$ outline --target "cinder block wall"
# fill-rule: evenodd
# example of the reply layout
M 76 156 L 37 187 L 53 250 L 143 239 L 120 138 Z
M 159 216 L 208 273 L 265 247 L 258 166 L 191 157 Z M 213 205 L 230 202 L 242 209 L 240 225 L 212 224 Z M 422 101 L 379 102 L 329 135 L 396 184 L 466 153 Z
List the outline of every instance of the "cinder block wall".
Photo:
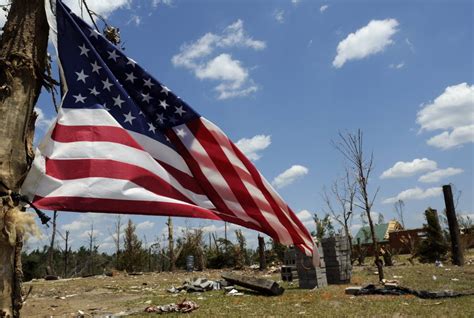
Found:
M 342 284 L 349 283 L 351 279 L 352 269 L 348 239 L 344 236 L 336 236 L 328 238 L 322 240 L 322 248 L 324 252 L 324 255 L 326 274 L 328 284 Z

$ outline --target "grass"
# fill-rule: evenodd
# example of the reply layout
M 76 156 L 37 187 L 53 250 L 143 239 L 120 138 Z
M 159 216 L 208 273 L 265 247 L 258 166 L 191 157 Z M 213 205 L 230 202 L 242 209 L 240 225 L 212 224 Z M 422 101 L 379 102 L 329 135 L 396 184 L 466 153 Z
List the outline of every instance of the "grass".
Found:
M 142 313 L 147 304 L 162 305 L 178 302 L 184 299 L 192 300 L 199 304 L 201 308 L 189 314 L 195 317 L 283 317 L 287 318 L 302 317 L 474 317 L 474 296 L 447 299 L 425 300 L 411 296 L 355 296 L 345 295 L 344 290 L 347 286 L 361 286 L 370 283 L 376 284 L 378 279 L 374 266 L 354 266 L 352 283 L 348 285 L 334 285 L 314 290 L 300 290 L 297 283 L 281 283 L 286 290 L 283 295 L 274 297 L 262 296 L 242 288 L 244 296 L 226 296 L 223 291 L 185 294 L 171 294 L 165 291 L 172 286 L 179 286 L 186 279 L 201 277 L 212 279 L 219 279 L 222 271 L 217 270 L 189 273 L 183 271 L 174 273 L 146 273 L 142 276 L 92 277 L 82 279 L 50 281 L 41 280 L 25 283 L 25 289 L 30 285 L 34 288 L 22 312 L 24 317 L 75 317 L 79 309 L 84 311 L 88 317 L 121 312 L 137 312 L 133 317 L 148 317 L 156 315 Z M 396 266 L 384 268 L 386 279 L 393 279 L 395 275 L 401 286 L 432 291 L 446 290 L 467 291 L 474 289 L 474 250 L 465 256 L 467 265 L 461 267 L 446 265 L 442 267 L 436 267 L 432 264 L 421 264 L 411 265 L 406 261 L 406 257 L 396 257 Z M 269 276 L 248 270 L 243 275 L 262 276 L 279 281 L 279 273 Z M 183 314 L 170 313 L 166 317 L 177 317 Z
M 246 294 L 242 296 L 227 296 L 221 291 L 180 295 L 173 295 L 162 293 L 145 300 L 151 300 L 153 304 L 165 304 L 177 302 L 185 298 L 194 301 L 200 305 L 199 309 L 192 313 L 193 316 L 200 317 L 231 316 L 236 317 L 254 316 L 265 317 L 292 317 L 296 316 L 309 317 L 446 317 L 474 317 L 474 296 L 470 296 L 447 299 L 423 300 L 410 295 L 406 296 L 352 296 L 344 294 L 344 290 L 348 285 L 333 285 L 315 290 L 299 290 L 296 284 L 281 283 L 287 289 L 282 296 L 274 297 L 267 297 L 254 294 L 242 288 Z M 406 264 L 385 268 L 385 277 L 392 280 L 395 275 L 402 286 L 418 289 L 435 291 L 442 290 L 468 291 L 474 289 L 474 265 L 467 265 L 463 267 L 452 266 L 436 267 L 432 264 L 423 264 L 411 265 L 400 256 L 397 262 Z M 369 266 L 359 267 L 355 266 L 351 285 L 364 285 L 370 283 L 377 283 L 378 277 L 375 273 L 375 267 Z M 134 317 L 144 317 L 150 314 L 138 314 Z M 168 314 L 170 318 L 181 314 Z M 271 278 L 278 280 L 278 274 Z M 472 252 L 468 257 L 474 258 Z

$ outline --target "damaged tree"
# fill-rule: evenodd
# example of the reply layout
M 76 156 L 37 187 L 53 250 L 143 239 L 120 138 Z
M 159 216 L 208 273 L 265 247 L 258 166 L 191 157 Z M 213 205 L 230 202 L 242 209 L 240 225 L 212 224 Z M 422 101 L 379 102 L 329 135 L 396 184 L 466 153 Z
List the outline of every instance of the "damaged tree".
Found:
M 371 211 L 373 204 L 378 192 L 378 188 L 372 198 L 369 197 L 368 186 L 369 179 L 373 168 L 373 153 L 367 158 L 364 153 L 363 148 L 363 132 L 359 129 L 356 134 L 349 133 L 345 134 L 339 133 L 340 140 L 335 145 L 335 146 L 349 162 L 357 180 L 357 196 L 359 203 L 356 205 L 365 212 L 369 225 L 375 259 L 375 264 L 377 267 L 380 282 L 384 278 L 383 269 L 383 263 L 380 257 L 380 253 L 375 234 L 374 226 L 371 215 Z
M 351 261 L 352 259 L 352 236 L 350 230 L 350 225 L 354 209 L 354 203 L 356 192 L 356 187 L 357 183 L 352 178 L 347 168 L 344 178 L 340 180 L 336 180 L 331 187 L 331 193 L 338 205 L 337 209 L 333 207 L 331 198 L 325 188 L 323 192 L 323 199 L 329 211 L 337 222 L 340 224 L 349 243 L 349 248 L 351 255 Z
M 41 90 L 46 62 L 46 55 L 48 35 L 48 27 L 44 7 L 44 0 L 16 0 L 12 2 L 8 17 L 0 43 L 0 117 L 0 188 L 3 197 L 0 203 L 0 262 L 2 269 L 0 273 L 0 317 L 19 317 L 22 304 L 21 287 L 22 273 L 20 256 L 23 240 L 20 221 L 23 217 L 18 208 L 18 197 L 11 193 L 18 193 L 34 156 L 32 145 L 36 116 L 33 110 Z

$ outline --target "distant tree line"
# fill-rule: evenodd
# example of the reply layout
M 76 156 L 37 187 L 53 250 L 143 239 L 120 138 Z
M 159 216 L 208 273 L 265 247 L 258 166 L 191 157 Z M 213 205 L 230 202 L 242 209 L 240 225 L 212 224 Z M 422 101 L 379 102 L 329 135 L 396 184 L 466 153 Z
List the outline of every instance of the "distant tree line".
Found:
M 259 258 L 258 249 L 248 248 L 246 238 L 241 230 L 235 230 L 236 242 L 221 237 L 217 237 L 215 233 L 205 233 L 200 229 L 185 229 L 172 245 L 173 251 L 168 246 L 158 242 L 149 245 L 137 236 L 136 227 L 130 219 L 124 228 L 113 236 L 117 247 L 114 253 L 101 253 L 95 239 L 92 225 L 89 235 L 89 244 L 73 251 L 70 246 L 59 247 L 65 244 L 54 244 L 33 250 L 28 252 L 24 251 L 22 255 L 25 280 L 30 280 L 36 278 L 43 278 L 48 275 L 59 276 L 65 278 L 105 274 L 114 270 L 131 272 L 160 272 L 186 268 L 186 257 L 193 256 L 195 270 L 227 268 L 241 269 L 252 264 L 258 264 Z M 267 264 L 283 262 L 284 253 L 287 247 L 269 239 L 265 248 L 265 257 Z M 120 219 L 118 219 L 116 228 L 120 229 Z

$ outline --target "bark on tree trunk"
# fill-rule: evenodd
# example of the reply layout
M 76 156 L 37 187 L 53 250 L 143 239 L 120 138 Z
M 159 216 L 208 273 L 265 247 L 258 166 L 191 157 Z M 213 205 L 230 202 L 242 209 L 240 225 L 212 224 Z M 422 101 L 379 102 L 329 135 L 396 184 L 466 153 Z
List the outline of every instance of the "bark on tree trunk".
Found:
M 12 4 L 0 43 L 0 115 L 0 191 L 4 197 L 0 201 L 0 277 L 0 317 L 19 317 L 22 303 L 21 296 L 21 256 L 22 237 L 17 230 L 17 214 L 21 213 L 16 207 L 19 203 L 14 201 L 7 195 L 10 191 L 18 192 L 34 156 L 32 145 L 36 116 L 33 111 L 34 106 L 39 96 L 42 84 L 42 75 L 45 69 L 48 29 L 44 8 L 44 0 L 14 0 Z
M 54 258 L 54 249 L 56 230 L 57 211 L 54 211 L 52 222 L 52 234 L 51 239 L 50 246 L 48 250 L 48 265 L 50 273 L 47 274 L 54 275 L 55 275 Z
M 173 225 L 172 218 L 170 217 L 168 217 L 168 221 L 167 225 L 168 227 L 168 231 L 169 237 L 168 235 L 169 245 L 169 260 L 170 262 L 169 271 L 173 272 L 174 270 L 175 272 L 176 258 L 174 251 Z

